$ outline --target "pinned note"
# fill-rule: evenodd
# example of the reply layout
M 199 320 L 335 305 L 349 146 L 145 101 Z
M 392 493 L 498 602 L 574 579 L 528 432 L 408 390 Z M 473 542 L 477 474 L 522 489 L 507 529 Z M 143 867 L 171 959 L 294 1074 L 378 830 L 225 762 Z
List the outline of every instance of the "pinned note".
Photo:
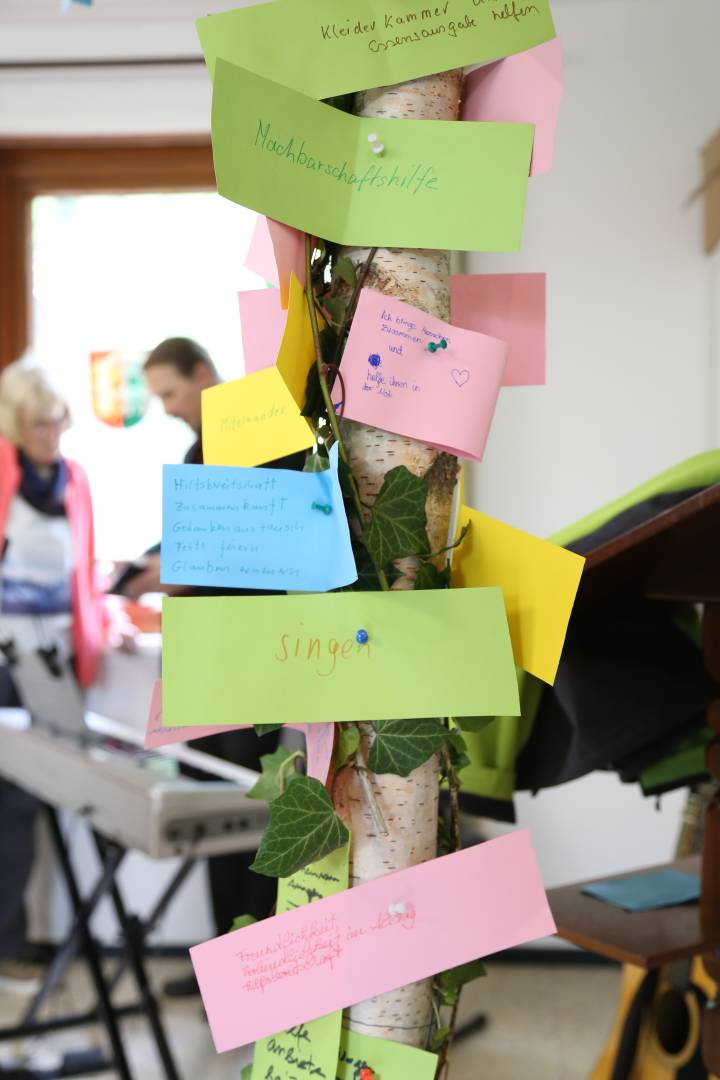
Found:
M 282 309 L 288 308 L 290 279 L 293 272 L 304 289 L 306 281 L 305 235 L 294 228 L 260 215 L 257 220 L 245 261 L 246 266 L 279 289 Z
M 330 468 L 323 472 L 306 473 L 283 469 L 226 467 L 203 465 L 164 465 L 163 470 L 163 527 L 161 553 L 161 583 L 170 584 L 283 591 L 324 591 L 345 587 L 358 579 L 338 475 L 338 443 L 330 450 Z
M 554 682 L 585 559 L 578 555 L 465 506 L 460 511 L 458 529 L 470 523 L 470 531 L 454 554 L 452 572 L 454 585 L 458 587 L 500 586 L 503 592 L 516 664 L 547 683 Z
M 275 365 L 286 328 L 287 314 L 281 305 L 279 290 L 266 288 L 261 290 L 244 291 L 238 294 L 242 335 L 244 366 L 246 375 Z
M 293 720 L 304 723 L 474 715 L 518 715 L 518 696 L 516 674 L 501 591 L 493 588 L 386 592 L 355 592 L 289 596 L 166 598 L 163 607 L 163 722 L 173 727 L 197 723 L 198 716 L 209 716 L 218 724 L 236 725 L 238 701 L 257 724 L 283 722 L 291 706 Z M 367 642 L 359 643 L 358 628 L 367 630 Z
M 175 728 L 163 725 L 162 712 L 162 680 L 156 680 L 153 689 L 144 741 L 144 749 L 158 749 L 230 730 L 244 730 L 254 725 L 241 724 L 230 727 L 226 725 L 198 725 Z M 325 784 L 328 777 L 332 757 L 334 741 L 334 723 L 305 724 L 290 724 L 284 725 L 305 734 L 307 755 L 306 774 Z
M 217 61 L 212 114 L 213 155 L 219 194 L 308 233 L 345 245 L 509 251 L 519 248 L 532 144 L 533 126 L 518 124 L 468 124 L 434 121 L 355 117 L 225 61 Z M 385 148 L 381 157 L 373 153 L 367 139 L 374 133 Z M 277 4 L 286 13 L 293 5 Z
M 362 1075 L 362 1069 L 367 1068 L 372 1069 L 372 1076 L 382 1080 L 386 1077 L 390 1080 L 410 1078 L 414 1080 L 434 1080 L 438 1059 L 437 1055 L 409 1046 L 343 1029 L 341 1034 L 340 1053 L 337 1071 L 337 1080 L 355 1080 Z
M 502 382 L 506 386 L 545 384 L 546 349 L 546 276 L 542 273 L 513 274 L 452 275 L 450 282 L 451 304 L 451 321 L 458 326 L 498 338 L 508 343 L 509 353 Z
M 334 0 L 303 0 L 302 5 L 268 4 L 245 7 L 197 20 L 197 29 L 211 76 L 220 57 L 318 99 L 400 82 L 521 52 L 552 38 L 555 33 L 548 0 L 536 0 L 532 4 L 511 0 L 456 0 L 434 4 L 409 0 L 354 0 L 351 8 L 340 10 Z
M 460 119 L 466 121 L 534 123 L 535 129 L 531 169 L 531 175 L 549 172 L 552 167 L 555 137 L 563 86 L 562 50 L 559 38 L 554 38 L 527 51 L 477 69 L 469 74 L 466 79 Z
M 252 1071 L 253 1080 L 266 1080 L 270 1076 L 275 1080 L 295 1080 L 298 1075 L 334 1078 L 340 1051 L 342 1010 L 336 1010 L 328 1015 L 300 1024 L 256 1042 Z M 278 882 L 277 914 L 283 913 L 328 897 L 337 895 L 349 887 L 349 850 L 347 846 L 331 853 L 321 860 Z
M 405 985 L 466 962 L 553 933 L 555 929 L 527 831 L 522 830 L 377 879 L 328 898 L 222 936 L 191 949 L 191 955 L 217 1051 L 222 1052 Z M 388 907 L 401 900 L 405 911 L 390 916 Z M 452 914 L 448 915 L 448 897 L 452 897 Z
M 304 292 L 298 280 L 293 275 L 286 325 L 276 363 L 271 367 L 250 373 L 241 379 L 211 387 L 202 393 L 202 430 L 204 462 L 211 465 L 256 466 L 313 446 L 314 439 L 310 423 L 299 414 L 304 404 L 307 376 L 315 358 L 312 330 Z
M 500 387 L 508 351 L 505 341 L 455 327 L 410 305 L 368 289 L 363 288 L 340 365 L 345 389 L 344 417 L 401 434 L 478 461 L 482 458 Z

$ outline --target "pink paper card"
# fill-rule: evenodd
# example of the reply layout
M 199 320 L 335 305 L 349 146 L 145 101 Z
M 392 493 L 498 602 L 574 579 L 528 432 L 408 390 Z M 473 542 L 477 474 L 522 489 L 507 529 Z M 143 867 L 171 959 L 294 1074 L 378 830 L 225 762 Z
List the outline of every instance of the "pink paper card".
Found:
M 220 1053 L 470 961 L 555 932 L 555 928 L 527 830 L 522 830 L 372 881 L 204 943 L 190 950 L 216 1047 Z
M 535 124 L 535 131 L 530 176 L 548 172 L 552 169 L 555 135 L 563 86 L 562 51 L 560 40 L 555 38 L 543 44 L 477 69 L 467 76 L 460 119 L 468 121 L 512 122 L 528 122 Z
M 156 680 L 153 688 L 144 743 L 144 748 L 150 750 L 179 743 L 183 743 L 210 735 L 235 730 L 247 729 L 251 725 L 241 724 L 236 727 L 203 725 L 178 727 L 163 726 L 162 717 L 162 680 Z M 306 739 L 307 762 L 306 767 L 307 774 L 325 784 L 327 780 L 334 747 L 334 723 L 316 723 L 314 724 L 291 724 L 285 725 L 302 732 Z
M 243 345 L 245 375 L 271 366 L 275 364 L 287 321 L 287 311 L 282 309 L 279 289 L 267 289 L 245 291 L 238 294 Z
M 344 417 L 406 436 L 461 456 L 478 460 L 482 458 L 504 371 L 509 346 L 502 340 L 452 325 L 407 304 L 372 290 L 363 288 L 340 366 L 345 390 Z
M 502 381 L 503 386 L 540 385 L 545 383 L 546 351 L 546 275 L 542 273 L 513 274 L 452 275 L 450 285 L 452 322 L 458 326 L 504 340 L 509 345 L 509 354 Z
M 265 217 L 259 216 L 245 261 L 246 266 L 280 289 L 282 307 L 287 309 L 291 273 L 295 273 L 302 286 L 305 287 L 305 234 L 292 227 Z

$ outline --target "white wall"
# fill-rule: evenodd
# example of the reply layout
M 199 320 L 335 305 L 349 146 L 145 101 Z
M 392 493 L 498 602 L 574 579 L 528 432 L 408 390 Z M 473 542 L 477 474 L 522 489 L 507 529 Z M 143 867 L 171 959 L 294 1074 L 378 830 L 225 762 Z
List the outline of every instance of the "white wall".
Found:
M 717 62 L 720 8 L 715 0 L 679 4 L 671 0 L 591 0 L 553 5 L 566 56 L 565 90 L 553 173 L 531 180 L 522 252 L 516 256 L 470 256 L 468 270 L 545 270 L 548 274 L 548 386 L 503 390 L 483 464 L 474 470 L 470 490 L 474 505 L 517 526 L 544 536 L 683 458 L 718 444 L 717 354 L 713 340 L 720 294 L 717 267 L 701 253 L 701 204 L 686 209 L 683 202 L 699 181 L 699 149 L 720 125 L 720 66 Z M 682 795 L 664 798 L 662 811 L 610 775 L 597 774 L 552 791 L 518 798 L 519 821 L 532 828 L 546 880 L 552 884 L 666 859 L 673 849 Z
M 554 11 L 566 52 L 566 89 L 553 174 L 531 180 L 523 249 L 517 256 L 470 257 L 468 270 L 547 270 L 549 277 L 548 386 L 503 391 L 484 464 L 474 470 L 469 489 L 474 505 L 542 536 L 684 457 L 709 447 L 718 437 L 720 390 L 714 371 L 719 271 L 701 253 L 700 208 L 682 206 L 699 179 L 698 150 L 720 124 L 720 66 L 717 62 L 720 10 L 715 0 L 555 0 Z M 206 131 L 210 93 L 203 68 L 185 67 L 0 73 L 0 133 Z M 667 858 L 674 842 L 681 795 L 665 799 L 662 813 L 611 777 L 599 774 L 537 797 L 518 799 L 521 823 L 531 825 L 548 884 Z M 186 55 L 190 40 L 175 20 L 160 21 L 177 6 L 172 0 L 157 0 L 152 6 L 152 20 L 135 39 L 143 56 L 167 54 L 171 31 L 179 54 Z M 37 24 L 34 37 L 40 54 L 68 52 L 66 23 L 61 43 L 54 28 Z M 125 11 L 140 19 L 139 5 L 97 0 L 108 34 Z M 85 50 L 106 37 L 98 25 L 77 44 Z M 168 936 L 193 935 L 190 921 L 171 923 Z M 77 8 L 74 24 L 86 26 L 93 13 Z M 28 34 L 11 38 L 17 56 L 27 46 Z M 117 39 L 126 49 L 127 33 Z

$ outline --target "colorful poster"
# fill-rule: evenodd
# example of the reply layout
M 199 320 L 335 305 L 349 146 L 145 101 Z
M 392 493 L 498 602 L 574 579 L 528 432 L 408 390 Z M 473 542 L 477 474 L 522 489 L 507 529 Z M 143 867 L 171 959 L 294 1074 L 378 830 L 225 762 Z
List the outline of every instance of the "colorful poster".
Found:
M 149 392 L 144 380 L 142 360 L 136 355 L 128 355 L 119 350 L 91 352 L 90 357 L 92 403 L 95 416 L 102 422 L 111 427 L 124 428 L 133 426 L 145 416 L 149 403 Z
M 300 6 L 282 2 L 250 6 L 198 19 L 197 29 L 211 76 L 216 76 L 219 57 L 319 100 L 368 88 L 391 85 L 427 75 L 497 59 L 524 51 L 554 37 L 555 33 L 548 0 L 536 0 L 532 4 L 502 0 L 445 0 L 431 5 L 404 0 L 357 0 L 340 10 L 334 0 L 304 0 Z
M 213 99 L 213 151 L 218 191 L 224 197 L 304 231 L 344 245 L 511 251 L 519 248 L 532 146 L 533 126 L 520 124 L 468 124 L 437 121 L 357 118 L 221 59 L 217 66 Z M 384 147 L 384 154 L 375 154 L 368 137 L 375 134 Z M 291 11 L 293 4 L 279 3 L 275 6 Z
M 556 931 L 527 830 L 519 831 L 395 873 L 219 937 L 191 949 L 191 956 L 218 1053 L 303 1023 L 466 962 L 551 934 Z
M 166 598 L 163 605 L 163 722 L 173 727 L 196 724 L 200 715 L 215 724 L 237 725 L 239 701 L 253 723 L 362 721 L 441 716 L 518 715 L 517 678 L 500 588 L 381 592 L 357 592 L 280 596 Z M 358 630 L 366 631 L 367 642 L 358 641 Z
M 217 385 L 202 393 L 202 431 L 204 460 L 207 465 L 256 466 L 314 446 L 314 437 L 309 421 L 300 415 L 305 399 L 306 382 L 310 368 L 315 361 L 315 349 L 306 298 L 299 281 L 293 276 L 291 280 L 291 293 L 286 324 L 276 363 L 271 367 L 248 374 L 241 379 Z
M 345 392 L 344 417 L 403 435 L 465 457 L 481 460 L 491 424 L 508 353 L 508 345 L 501 340 L 459 328 L 427 314 L 403 302 L 369 289 L 363 289 L 340 364 Z
M 161 554 L 161 583 L 171 584 L 280 591 L 325 591 L 342 588 L 358 580 L 338 474 L 338 443 L 330 450 L 330 468 L 323 472 L 298 472 L 285 469 L 228 467 L 188 464 L 163 466 L 163 524 Z
M 457 326 L 499 338 L 508 343 L 509 353 L 502 381 L 503 386 L 539 385 L 545 383 L 546 357 L 546 275 L 542 273 L 488 274 L 452 275 L 450 281 L 451 305 L 451 321 Z
M 454 554 L 452 570 L 453 584 L 458 587 L 499 586 L 503 592 L 516 664 L 550 685 L 554 682 L 563 647 L 567 628 L 585 561 L 583 557 L 463 505 L 459 514 L 458 530 L 470 523 L 470 530 Z
M 527 51 L 477 69 L 469 74 L 466 79 L 460 118 L 465 121 L 533 123 L 535 128 L 531 169 L 531 176 L 549 172 L 552 167 L 556 128 L 563 88 L 562 48 L 559 38 L 555 38 Z

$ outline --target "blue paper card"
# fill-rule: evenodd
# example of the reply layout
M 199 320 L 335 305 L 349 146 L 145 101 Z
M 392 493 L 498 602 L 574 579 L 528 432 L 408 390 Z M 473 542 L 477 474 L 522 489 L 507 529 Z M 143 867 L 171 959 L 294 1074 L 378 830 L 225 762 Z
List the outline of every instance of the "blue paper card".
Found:
M 582 892 L 630 912 L 642 912 L 699 900 L 700 894 L 700 881 L 698 877 L 675 870 L 671 868 L 643 873 L 627 878 L 621 878 L 583 886 Z
M 279 469 L 194 465 L 165 465 L 163 471 L 163 531 L 161 551 L 161 579 L 163 584 L 290 591 L 326 591 L 346 586 L 358 579 L 338 477 L 337 445 L 330 451 L 330 469 L 319 473 L 304 473 Z

